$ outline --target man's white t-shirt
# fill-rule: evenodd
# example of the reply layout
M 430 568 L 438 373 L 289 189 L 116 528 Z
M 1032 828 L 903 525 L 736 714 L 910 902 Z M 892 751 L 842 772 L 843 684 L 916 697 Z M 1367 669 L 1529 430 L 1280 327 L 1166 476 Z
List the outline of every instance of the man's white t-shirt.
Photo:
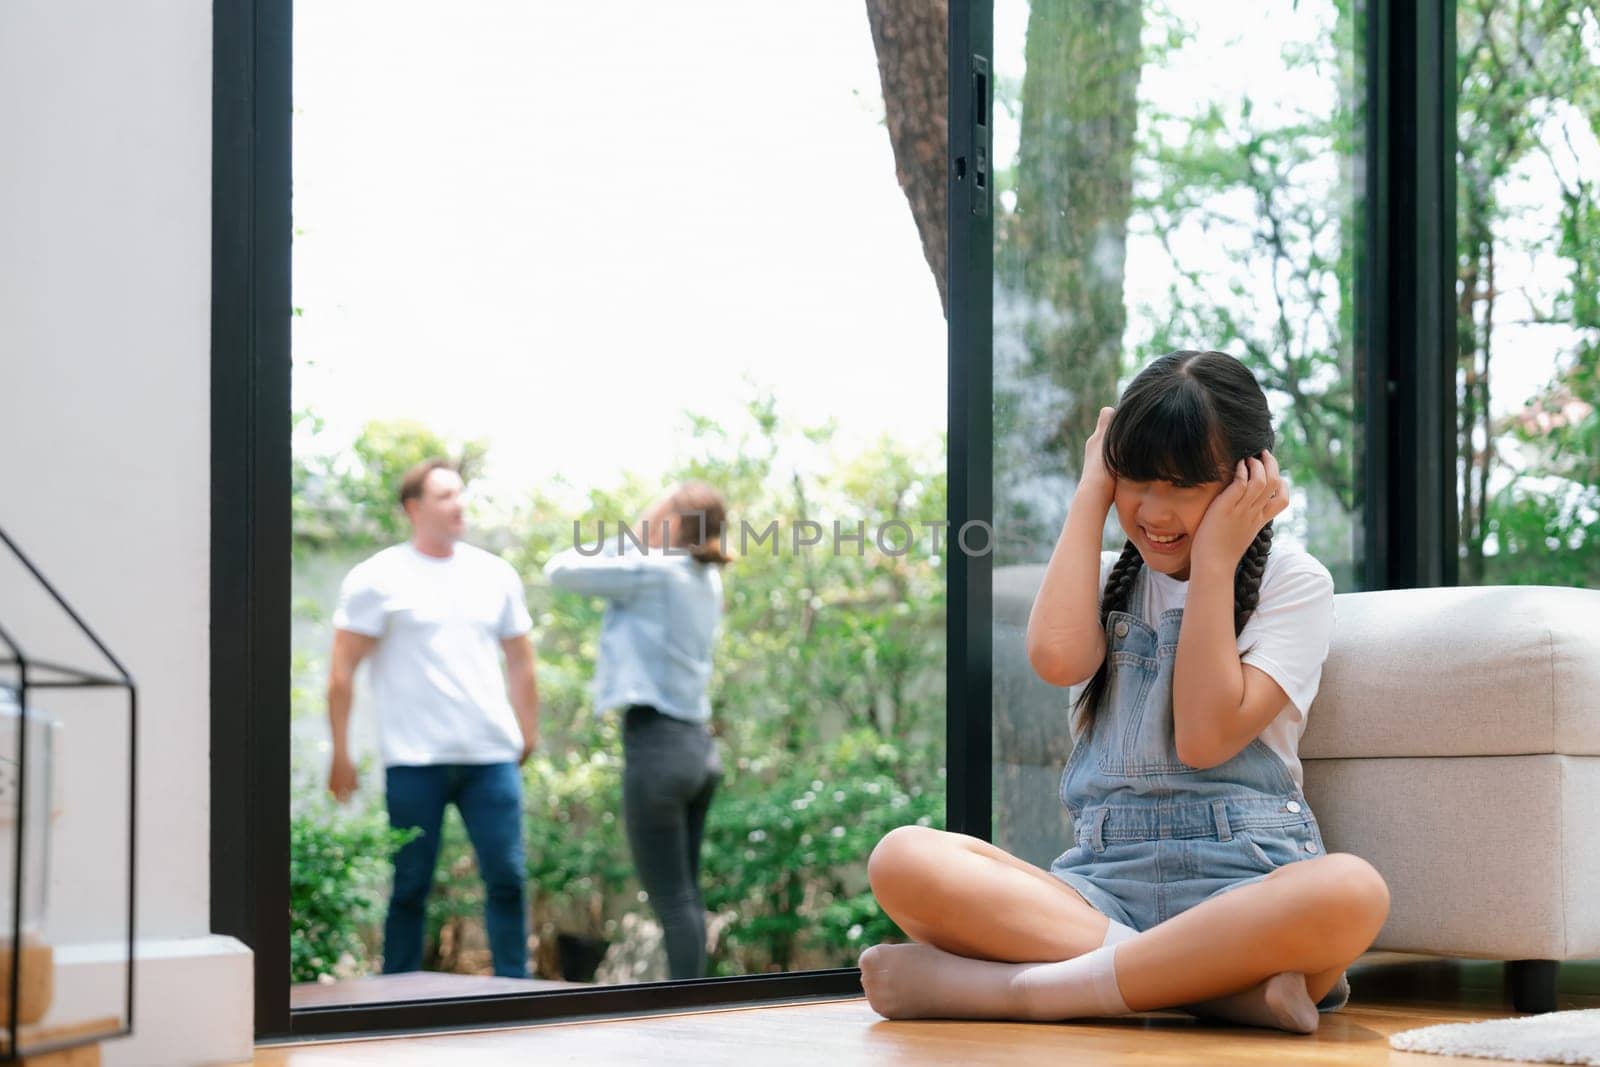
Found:
M 505 689 L 500 642 L 532 629 L 521 580 L 512 566 L 491 553 L 458 542 L 450 558 L 431 557 L 407 543 L 387 548 L 353 568 L 342 583 L 334 627 L 380 639 L 367 659 L 378 715 L 381 753 L 385 766 L 514 762 L 522 754 L 523 738 Z
M 1236 640 L 1242 662 L 1266 673 L 1283 689 L 1290 701 L 1258 736 L 1285 763 L 1297 786 L 1303 787 L 1303 772 L 1297 749 L 1307 723 L 1307 714 L 1317 693 L 1334 626 L 1334 583 L 1327 569 L 1309 553 L 1283 545 L 1275 545 L 1267 557 L 1257 607 Z M 1141 616 L 1154 627 L 1162 612 L 1185 606 L 1189 584 L 1145 567 L 1146 600 Z M 1099 586 L 1102 590 L 1120 553 L 1103 552 Z

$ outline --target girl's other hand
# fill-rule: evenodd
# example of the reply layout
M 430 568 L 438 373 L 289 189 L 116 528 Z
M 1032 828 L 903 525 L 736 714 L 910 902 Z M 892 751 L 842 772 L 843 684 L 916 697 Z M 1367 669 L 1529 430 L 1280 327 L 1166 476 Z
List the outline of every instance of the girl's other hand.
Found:
M 1092 499 L 1104 501 L 1105 507 L 1108 511 L 1116 492 L 1116 480 L 1106 467 L 1104 459 L 1104 441 L 1115 410 L 1113 407 L 1103 407 L 1099 413 L 1096 428 L 1086 443 L 1082 476 L 1077 490 L 1078 494 L 1089 493 Z
M 1288 507 L 1287 485 L 1271 452 L 1263 452 L 1258 456 L 1242 460 L 1236 465 L 1234 478 L 1210 504 L 1195 535 L 1191 559 L 1199 567 L 1218 566 L 1231 573 L 1262 528 Z

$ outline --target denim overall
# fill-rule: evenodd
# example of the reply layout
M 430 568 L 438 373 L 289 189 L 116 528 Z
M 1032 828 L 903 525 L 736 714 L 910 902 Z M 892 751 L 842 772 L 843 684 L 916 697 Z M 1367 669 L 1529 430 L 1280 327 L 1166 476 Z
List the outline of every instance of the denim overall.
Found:
M 1165 611 L 1153 629 L 1142 617 L 1147 570 L 1141 566 L 1129 600 L 1139 614 L 1112 611 L 1107 620 L 1108 687 L 1090 726 L 1074 747 L 1061 778 L 1060 794 L 1074 825 L 1076 845 L 1055 860 L 1050 869 L 1107 917 L 1142 932 L 1212 897 L 1263 878 L 1279 867 L 1324 854 L 1324 841 L 1309 805 L 1280 758 L 1258 738 L 1220 766 L 1201 770 L 1182 763 L 1176 753 L 1173 722 L 1173 674 L 1183 609 Z M 1327 1010 L 1342 1005 L 1349 987 L 1341 981 L 1319 1007 Z

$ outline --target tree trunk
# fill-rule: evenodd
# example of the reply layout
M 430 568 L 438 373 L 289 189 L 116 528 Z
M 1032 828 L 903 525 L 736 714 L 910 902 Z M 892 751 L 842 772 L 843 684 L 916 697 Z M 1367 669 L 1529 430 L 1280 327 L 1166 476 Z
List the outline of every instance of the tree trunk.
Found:
M 948 156 L 947 113 L 947 0 L 867 0 L 866 7 L 878 60 L 886 118 L 898 178 L 909 203 L 922 242 L 925 258 L 934 276 L 943 310 L 948 314 L 947 281 L 946 160 Z
M 1140 0 L 1034 0 L 1027 31 L 1015 207 L 1004 242 L 1006 279 L 1042 310 L 1029 327 L 1027 341 L 1035 368 L 1066 390 L 1068 400 L 1049 446 L 1077 474 L 1083 443 L 1094 430 L 1099 408 L 1115 401 L 1126 315 L 1123 298 L 1127 223 L 1131 207 L 1142 20 Z

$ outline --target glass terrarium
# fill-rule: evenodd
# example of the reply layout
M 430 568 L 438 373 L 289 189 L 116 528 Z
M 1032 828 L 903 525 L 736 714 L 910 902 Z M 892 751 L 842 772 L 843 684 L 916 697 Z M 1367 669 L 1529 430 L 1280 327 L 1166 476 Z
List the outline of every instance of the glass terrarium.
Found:
M 44 713 L 21 706 L 19 690 L 0 684 L 0 830 L 14 845 L 0 850 L 0 922 L 7 931 L 0 935 L 0 1022 L 10 1023 L 13 973 L 17 978 L 16 1017 L 19 1024 L 37 1023 L 47 1012 L 54 992 L 53 952 L 43 936 L 49 879 L 51 827 L 60 810 L 54 783 L 55 735 L 60 723 Z M 21 954 L 14 969 L 12 953 Z M 19 927 L 20 935 L 14 940 L 11 932 Z M 26 746 L 26 762 L 18 745 Z
M 4 531 L 0 529 L 0 1061 L 57 1062 L 50 1054 L 75 1049 L 62 1063 L 99 1063 L 97 1042 L 131 1033 L 133 976 L 134 832 L 136 691 L 127 670 Z

